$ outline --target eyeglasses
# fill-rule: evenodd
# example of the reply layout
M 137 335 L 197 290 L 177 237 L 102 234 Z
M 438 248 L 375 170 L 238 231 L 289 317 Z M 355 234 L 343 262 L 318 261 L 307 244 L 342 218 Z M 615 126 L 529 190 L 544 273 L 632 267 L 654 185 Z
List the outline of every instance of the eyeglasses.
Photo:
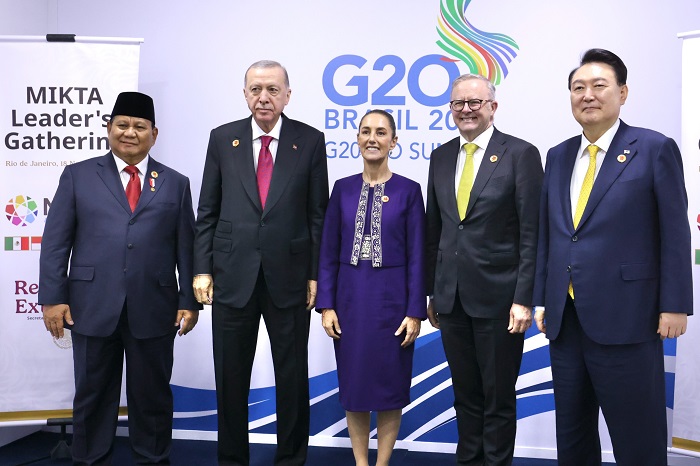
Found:
M 488 102 L 492 102 L 494 100 L 486 99 L 472 99 L 468 100 L 454 100 L 449 102 L 451 110 L 458 112 L 463 110 L 466 104 L 471 111 L 477 111 L 481 108 L 483 104 Z

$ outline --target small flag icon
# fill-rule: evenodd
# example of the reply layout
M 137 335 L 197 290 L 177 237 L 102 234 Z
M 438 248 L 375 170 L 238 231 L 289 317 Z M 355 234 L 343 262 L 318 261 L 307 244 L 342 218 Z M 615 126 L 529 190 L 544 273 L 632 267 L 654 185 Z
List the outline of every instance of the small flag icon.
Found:
M 28 250 L 41 251 L 41 243 L 42 237 L 38 236 L 34 237 L 23 236 L 21 237 L 5 237 L 5 245 L 4 250 L 7 251 L 30 251 Z

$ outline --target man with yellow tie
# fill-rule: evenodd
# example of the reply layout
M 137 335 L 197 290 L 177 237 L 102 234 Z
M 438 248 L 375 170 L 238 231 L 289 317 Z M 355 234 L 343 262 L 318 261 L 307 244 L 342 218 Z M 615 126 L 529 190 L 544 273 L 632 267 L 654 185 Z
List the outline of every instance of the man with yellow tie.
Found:
M 675 141 L 651 130 L 628 126 L 619 119 L 620 109 L 628 97 L 627 70 L 621 59 L 605 49 L 591 49 L 584 54 L 579 66 L 568 75 L 572 113 L 584 132 L 548 151 L 542 194 L 534 301 L 538 306 L 535 321 L 549 339 L 556 410 L 558 459 L 561 465 L 601 465 L 601 455 L 598 428 L 599 408 L 604 413 L 618 466 L 666 465 L 667 436 L 662 339 L 678 337 L 686 331 L 687 315 L 692 314 L 692 289 L 690 235 L 681 155 Z
M 452 85 L 450 108 L 460 135 L 433 151 L 430 164 L 426 209 L 427 225 L 426 285 L 429 296 L 428 315 L 432 326 L 441 329 L 443 344 L 452 375 L 458 436 L 457 464 L 510 465 L 513 457 L 516 428 L 515 384 L 520 368 L 525 330 L 531 325 L 531 311 L 537 236 L 539 202 L 543 171 L 539 151 L 531 144 L 500 132 L 492 125 L 497 107 L 494 84 L 482 76 L 468 74 L 457 78 Z

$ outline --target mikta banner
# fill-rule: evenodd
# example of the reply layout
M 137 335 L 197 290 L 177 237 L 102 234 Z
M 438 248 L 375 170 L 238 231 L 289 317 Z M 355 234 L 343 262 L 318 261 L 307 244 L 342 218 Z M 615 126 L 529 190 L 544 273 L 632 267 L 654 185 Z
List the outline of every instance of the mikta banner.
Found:
M 53 340 L 44 327 L 41 307 L 38 303 L 39 261 L 44 224 L 63 168 L 69 164 L 106 153 L 109 149 L 106 125 L 118 92 L 137 90 L 141 39 L 95 38 L 70 36 L 70 41 L 48 41 L 47 37 L 1 36 L 0 41 L 0 62 L 13 65 L 6 67 L 0 92 L 0 197 L 4 206 L 4 218 L 0 220 L 0 234 L 4 239 L 0 277 L 0 306 L 3 324 L 0 330 L 0 425 L 65 416 L 70 417 L 74 387 L 70 331 L 62 340 Z

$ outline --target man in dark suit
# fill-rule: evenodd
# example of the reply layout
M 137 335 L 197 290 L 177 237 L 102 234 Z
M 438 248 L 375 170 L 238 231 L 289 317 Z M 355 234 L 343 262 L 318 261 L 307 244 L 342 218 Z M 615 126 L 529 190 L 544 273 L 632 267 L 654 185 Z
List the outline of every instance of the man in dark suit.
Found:
M 598 428 L 599 409 L 603 410 L 618 466 L 665 465 L 667 438 L 662 339 L 678 337 L 686 331 L 687 315 L 692 314 L 692 292 L 690 235 L 681 155 L 674 141 L 654 131 L 628 126 L 619 119 L 620 108 L 627 99 L 627 69 L 620 58 L 607 50 L 593 49 L 585 53 L 578 68 L 568 75 L 572 113 L 584 131 L 548 151 L 540 212 L 540 230 L 534 303 L 538 305 L 535 321 L 549 339 L 556 410 L 558 459 L 562 465 L 601 465 L 601 455 Z
M 73 461 L 79 465 L 110 464 L 119 407 L 124 352 L 126 356 L 126 389 L 129 412 L 129 430 L 134 460 L 140 464 L 168 464 L 172 433 L 173 402 L 169 383 L 172 371 L 174 338 L 178 325 L 183 336 L 196 325 L 199 307 L 190 286 L 192 275 L 194 219 L 188 178 L 150 158 L 149 152 L 158 135 L 152 98 L 138 92 L 124 92 L 118 96 L 107 129 L 111 151 L 105 155 L 67 166 L 63 172 L 46 222 L 41 250 L 39 302 L 43 304 L 44 324 L 54 338 L 63 337 L 65 325 L 72 330 L 73 351 L 76 389 L 73 412 Z
M 248 397 L 260 317 L 264 318 L 270 341 L 276 382 L 277 434 L 278 443 L 275 461 L 276 465 L 301 465 L 305 463 L 309 432 L 308 341 L 310 311 L 315 302 L 320 237 L 328 196 L 328 185 L 325 140 L 322 132 L 281 114 L 291 95 L 287 71 L 278 62 L 263 61 L 252 64 L 245 74 L 244 95 L 253 116 L 220 126 L 212 131 L 207 152 L 198 210 L 195 245 L 195 295 L 201 303 L 212 304 L 214 358 L 217 393 L 218 427 L 218 455 L 220 464 L 249 465 L 248 424 Z
M 539 198 L 542 179 L 542 165 L 538 150 L 531 144 L 498 131 L 493 125 L 494 115 L 498 107 L 493 84 L 481 75 L 463 75 L 453 82 L 450 104 L 454 121 L 461 135 L 431 153 L 427 200 L 427 286 L 429 296 L 428 315 L 432 326 L 441 329 L 443 344 L 452 375 L 458 433 L 457 463 L 463 465 L 510 465 L 513 457 L 516 428 L 516 409 L 515 386 L 519 371 L 524 340 L 523 332 L 530 326 Z

